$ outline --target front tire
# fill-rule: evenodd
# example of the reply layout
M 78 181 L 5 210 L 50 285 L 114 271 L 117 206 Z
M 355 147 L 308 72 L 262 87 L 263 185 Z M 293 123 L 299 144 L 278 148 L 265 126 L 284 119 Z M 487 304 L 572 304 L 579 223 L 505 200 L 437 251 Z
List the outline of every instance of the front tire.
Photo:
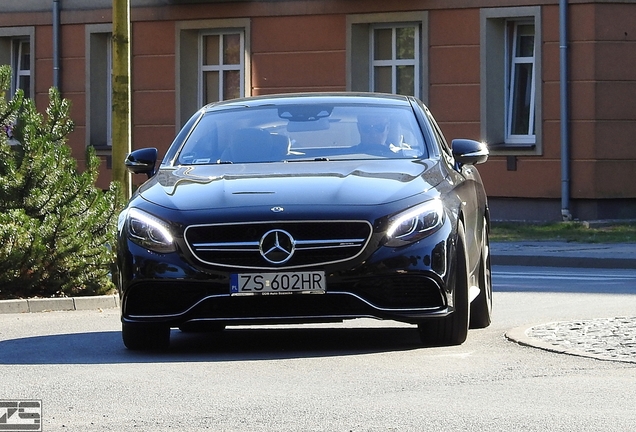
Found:
M 131 350 L 163 350 L 169 348 L 170 336 L 170 328 L 166 326 L 153 325 L 142 323 L 122 323 L 122 337 L 124 345 Z
M 484 220 L 484 226 L 482 238 L 482 251 L 480 260 L 479 283 L 480 294 L 471 302 L 470 329 L 486 328 L 491 324 L 492 316 L 492 291 L 491 268 L 491 262 L 488 225 L 486 220 Z
M 460 345 L 466 340 L 468 331 L 468 326 L 470 318 L 470 309 L 468 291 L 468 264 L 466 256 L 465 239 L 465 232 L 463 224 L 459 221 L 458 225 L 457 242 L 457 246 L 455 250 L 455 261 L 454 272 L 451 277 L 453 281 L 454 311 L 446 317 L 433 319 L 418 324 L 418 328 L 421 340 L 423 344 L 431 346 L 445 346 Z

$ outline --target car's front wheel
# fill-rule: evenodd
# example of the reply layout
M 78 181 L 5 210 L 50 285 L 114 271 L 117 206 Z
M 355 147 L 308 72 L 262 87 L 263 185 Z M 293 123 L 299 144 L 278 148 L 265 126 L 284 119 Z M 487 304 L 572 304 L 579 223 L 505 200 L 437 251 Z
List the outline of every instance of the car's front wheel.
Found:
M 122 337 L 124 345 L 129 349 L 134 350 L 162 350 L 169 347 L 170 337 L 170 328 L 166 326 L 153 325 L 142 323 L 122 323 Z
M 443 318 L 437 318 L 428 320 L 418 324 L 418 328 L 421 340 L 423 344 L 431 346 L 441 346 L 460 345 L 466 340 L 470 318 L 470 309 L 468 291 L 468 267 L 465 244 L 465 232 L 463 224 L 458 222 L 457 245 L 455 251 L 455 264 L 452 275 L 454 296 L 453 300 L 454 311 L 449 315 Z
M 482 238 L 482 249 L 480 263 L 480 268 L 478 278 L 479 287 L 480 291 L 478 296 L 471 302 L 470 323 L 470 329 L 486 328 L 491 324 L 492 309 L 492 293 L 491 264 L 489 238 L 488 226 L 486 220 L 484 220 L 484 226 Z

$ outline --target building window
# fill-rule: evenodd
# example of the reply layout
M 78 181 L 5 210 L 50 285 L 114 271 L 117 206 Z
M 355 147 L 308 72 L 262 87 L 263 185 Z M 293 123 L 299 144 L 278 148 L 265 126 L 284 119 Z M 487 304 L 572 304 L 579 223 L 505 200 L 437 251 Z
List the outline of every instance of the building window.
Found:
M 372 91 L 387 93 L 394 93 L 415 96 L 419 96 L 420 57 L 419 36 L 419 25 L 388 25 L 372 25 L 370 33 L 370 50 L 371 55 L 370 86 Z
M 11 64 L 13 73 L 12 91 L 14 92 L 18 89 L 22 89 L 26 98 L 31 98 L 31 46 L 28 38 L 17 38 L 12 41 L 12 51 L 13 51 Z
M 106 53 L 105 55 L 106 63 L 105 71 L 108 78 L 105 83 L 106 104 L 106 122 L 107 126 L 106 129 L 107 145 L 112 147 L 112 95 L 113 57 L 113 53 L 112 34 L 107 34 L 105 43 Z
M 542 126 L 541 99 L 542 95 L 541 72 L 541 7 L 500 8 L 487 8 L 481 10 L 481 62 L 481 129 L 482 137 L 488 144 L 493 154 L 517 155 L 542 154 Z
M 17 89 L 22 89 L 26 98 L 33 98 L 34 94 L 34 81 L 32 78 L 34 75 L 34 58 L 31 54 L 34 46 L 34 36 L 35 32 L 33 27 L 0 27 L 0 64 L 10 65 L 12 71 L 12 75 L 10 93 L 14 94 Z
M 534 56 L 534 25 L 530 23 L 517 22 L 513 21 L 507 24 L 512 35 L 509 39 L 508 47 L 509 57 L 509 79 L 507 101 L 507 126 L 506 143 L 535 143 L 535 79 Z
M 33 98 L 34 92 L 34 81 L 31 76 L 34 76 L 34 58 L 31 54 L 34 44 L 34 37 L 35 31 L 33 27 L 0 27 L 0 65 L 9 65 L 12 73 L 9 92 L 11 93 L 5 96 L 11 98 L 19 88 L 22 90 L 26 98 Z M 20 144 L 13 137 L 11 131 L 12 125 L 6 132 L 10 139 L 9 144 L 14 145 Z
M 244 36 L 242 32 L 212 33 L 202 32 L 200 40 L 200 67 L 199 92 L 200 100 L 199 105 L 241 97 L 244 93 L 243 79 L 244 73 Z
M 99 151 L 110 152 L 112 143 L 112 26 L 108 24 L 86 25 L 86 80 L 87 84 L 86 99 L 86 144 L 94 147 Z
M 401 94 L 416 96 L 426 102 L 428 97 L 428 70 L 426 66 L 428 59 L 428 13 L 425 11 L 392 13 L 349 15 L 347 19 L 347 90 L 356 91 L 370 91 Z
M 250 27 L 250 18 L 238 18 L 236 19 L 220 19 L 181 21 L 176 23 L 177 32 L 176 53 L 176 126 L 177 132 L 197 110 L 207 103 L 251 95 Z

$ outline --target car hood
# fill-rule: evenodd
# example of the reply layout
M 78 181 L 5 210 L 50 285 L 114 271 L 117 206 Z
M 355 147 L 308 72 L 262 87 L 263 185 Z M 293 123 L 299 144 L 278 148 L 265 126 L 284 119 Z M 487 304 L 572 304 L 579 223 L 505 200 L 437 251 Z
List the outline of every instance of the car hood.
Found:
M 367 161 L 292 162 L 288 163 L 182 166 L 174 168 L 162 168 L 154 177 L 139 188 L 138 197 L 160 206 L 179 211 L 261 206 L 297 206 L 312 205 L 373 206 L 393 202 L 426 192 L 440 183 L 444 176 L 437 161 L 427 160 L 378 160 Z

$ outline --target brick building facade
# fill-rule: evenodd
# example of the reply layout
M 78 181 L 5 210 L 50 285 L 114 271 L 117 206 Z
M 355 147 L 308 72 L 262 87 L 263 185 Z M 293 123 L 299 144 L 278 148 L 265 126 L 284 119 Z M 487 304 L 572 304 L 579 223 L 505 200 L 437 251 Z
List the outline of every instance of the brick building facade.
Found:
M 164 152 L 179 128 L 201 104 L 221 99 L 252 95 L 306 91 L 376 91 L 414 94 L 422 99 L 434 113 L 448 139 L 463 137 L 487 141 L 492 154 L 488 164 L 479 166 L 490 198 L 493 219 L 562 220 L 563 181 L 567 182 L 570 215 L 578 219 L 636 219 L 636 1 L 396 0 L 272 0 L 268 1 L 132 0 L 132 140 L 134 148 L 153 146 Z M 60 90 L 72 103 L 72 116 L 77 126 L 68 141 L 81 164 L 86 146 L 94 146 L 103 159 L 100 186 L 110 182 L 111 67 L 112 0 L 3 0 L 0 15 L 0 64 L 12 64 L 15 87 L 23 87 L 42 110 L 46 105 L 48 89 L 53 85 L 53 64 L 59 64 Z M 560 87 L 563 21 L 567 31 L 567 101 L 563 106 Z M 569 177 L 563 179 L 561 113 L 564 105 L 569 115 L 567 123 Z M 59 8 L 59 48 L 55 51 L 52 3 Z

